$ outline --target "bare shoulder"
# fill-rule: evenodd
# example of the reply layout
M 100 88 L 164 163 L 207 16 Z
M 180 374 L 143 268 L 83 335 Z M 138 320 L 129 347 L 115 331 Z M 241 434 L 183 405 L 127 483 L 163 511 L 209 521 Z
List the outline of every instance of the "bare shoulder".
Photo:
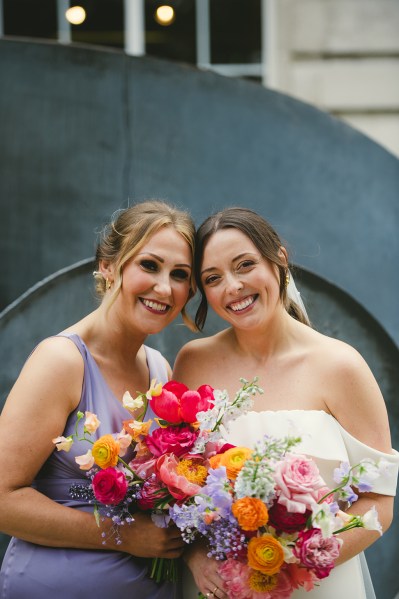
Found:
M 177 355 L 173 371 L 173 377 L 191 387 L 199 386 L 203 381 L 205 371 L 209 372 L 210 362 L 214 362 L 217 356 L 222 354 L 224 347 L 225 349 L 224 330 L 222 332 L 212 336 L 200 338 L 190 341 L 181 348 Z
M 360 440 L 367 444 L 385 451 L 390 447 L 389 427 L 386 406 L 379 386 L 370 368 L 363 357 L 355 348 L 344 342 L 323 335 L 319 335 L 312 351 L 312 362 L 316 371 L 319 375 L 318 382 L 322 389 L 323 398 L 327 409 L 347 431 Z
M 84 372 L 84 364 L 79 351 L 72 341 L 64 337 L 50 337 L 39 343 L 25 363 L 9 397 L 10 402 L 19 402 L 23 399 L 25 407 L 29 401 L 35 402 L 39 401 L 43 404 L 50 404 L 56 396 L 71 411 L 79 401 L 81 392 Z

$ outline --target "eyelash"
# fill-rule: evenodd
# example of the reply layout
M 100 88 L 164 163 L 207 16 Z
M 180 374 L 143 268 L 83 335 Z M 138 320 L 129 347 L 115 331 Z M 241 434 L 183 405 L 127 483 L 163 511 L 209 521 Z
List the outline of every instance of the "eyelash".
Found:
M 145 270 L 151 272 L 159 272 L 159 267 L 156 261 L 149 260 L 142 260 L 139 265 Z M 179 281 L 186 281 L 189 277 L 189 273 L 182 269 L 176 269 L 171 272 L 171 276 L 175 279 Z
M 252 267 L 256 265 L 257 262 L 256 262 L 252 260 L 245 260 L 239 264 L 238 265 L 236 269 L 238 271 L 243 270 L 245 271 L 252 268 Z M 220 277 L 219 275 L 214 274 L 207 276 L 204 281 L 204 285 L 210 285 L 213 283 L 217 282 Z

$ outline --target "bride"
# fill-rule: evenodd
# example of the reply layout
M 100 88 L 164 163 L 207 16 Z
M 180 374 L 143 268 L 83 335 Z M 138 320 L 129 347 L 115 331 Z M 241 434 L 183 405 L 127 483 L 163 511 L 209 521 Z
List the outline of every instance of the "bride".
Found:
M 366 456 L 375 459 L 383 457 L 397 467 L 398 455 L 392 450 L 386 406 L 378 386 L 367 364 L 355 349 L 342 342 L 323 335 L 311 328 L 299 300 L 293 302 L 287 252 L 273 228 L 255 212 L 241 208 L 229 208 L 208 218 L 197 231 L 197 281 L 202 297 L 196 316 L 196 324 L 201 330 L 205 322 L 208 305 L 231 326 L 213 336 L 192 341 L 183 347 L 176 359 L 174 378 L 194 389 L 205 382 L 213 387 L 227 390 L 232 398 L 239 385 L 239 376 L 250 380 L 257 375 L 264 394 L 255 400 L 254 411 L 239 417 L 230 428 L 227 440 L 236 445 L 251 445 L 266 433 L 275 436 L 300 435 L 303 440 L 297 451 L 314 457 L 327 484 L 331 486 L 333 469 L 343 460 L 354 464 Z M 350 596 L 357 599 L 374 598 L 374 592 L 362 552 L 379 538 L 378 532 L 357 528 L 343 534 L 343 544 L 336 568 L 310 594 L 302 590 L 294 591 L 292 598 L 311 598 L 334 599 L 338 596 Z M 206 556 L 206 548 L 199 543 L 188 548 L 186 559 L 196 585 L 196 590 L 186 585 L 183 599 L 195 599 L 199 590 L 207 597 L 227 598 L 223 582 L 217 571 L 218 563 Z M 392 518 L 397 476 L 377 482 L 372 493 L 362 493 L 351 512 L 361 515 L 375 504 L 383 530 L 389 528 Z

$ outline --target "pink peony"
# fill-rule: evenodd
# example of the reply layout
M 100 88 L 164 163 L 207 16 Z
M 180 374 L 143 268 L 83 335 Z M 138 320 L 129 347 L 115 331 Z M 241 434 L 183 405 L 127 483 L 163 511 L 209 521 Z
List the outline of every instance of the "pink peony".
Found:
M 122 501 L 127 493 L 128 485 L 125 475 L 121 471 L 111 467 L 110 467 L 96 473 L 92 481 L 94 494 L 97 500 L 106 505 L 116 505 Z
M 140 492 L 140 496 L 137 502 L 140 509 L 144 510 L 153 509 L 159 501 L 163 499 L 170 494 L 168 492 L 163 483 L 154 476 L 146 480 L 143 485 Z
M 250 568 L 246 564 L 234 559 L 230 558 L 221 563 L 219 567 L 219 573 L 224 582 L 224 589 L 230 599 L 248 599 L 252 596 L 253 592 L 248 585 L 248 581 L 250 572 Z
M 317 502 L 318 492 L 320 488 L 325 487 L 325 483 L 321 477 L 317 466 L 313 460 L 303 455 L 291 454 L 287 454 L 284 459 L 276 464 L 275 477 L 276 487 L 279 493 L 279 497 L 278 502 L 286 507 L 289 512 L 296 512 L 305 513 L 306 509 L 310 509 L 313 504 Z
M 293 551 L 294 555 L 298 558 L 303 566 L 313 571 L 320 580 L 329 576 L 331 570 L 334 566 L 334 561 L 338 558 L 340 547 L 340 542 L 336 537 L 323 538 L 321 529 L 312 529 L 299 532 L 297 541 Z
M 201 486 L 192 482 L 185 476 L 177 472 L 180 462 L 174 454 L 165 454 L 157 459 L 156 467 L 158 476 L 167 487 L 171 495 L 177 500 L 182 501 L 188 497 L 192 496 L 201 492 Z M 194 456 L 189 457 L 193 460 Z
M 158 457 L 166 453 L 173 453 L 177 456 L 180 456 L 189 451 L 194 444 L 198 436 L 198 432 L 194 432 L 191 428 L 186 426 L 181 428 L 174 426 L 168 426 L 170 427 L 156 429 L 152 434 L 146 437 L 146 443 L 148 448 L 155 457 Z
M 197 421 L 196 416 L 198 412 L 207 410 L 213 406 L 213 389 L 207 385 L 203 385 L 196 391 L 189 390 L 185 385 L 176 381 L 168 381 L 162 388 L 162 392 L 158 395 L 152 396 L 150 401 L 151 407 L 155 414 L 160 418 L 173 424 L 178 424 L 182 422 L 192 423 Z

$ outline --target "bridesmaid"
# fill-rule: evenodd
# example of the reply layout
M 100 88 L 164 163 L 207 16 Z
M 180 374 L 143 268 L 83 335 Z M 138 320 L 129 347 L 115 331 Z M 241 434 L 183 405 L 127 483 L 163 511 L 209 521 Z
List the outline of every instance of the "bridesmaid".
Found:
M 196 324 L 201 330 L 206 320 L 208 305 L 230 326 L 214 336 L 191 341 L 178 353 L 173 376 L 193 389 L 204 382 L 216 388 L 227 390 L 232 398 L 239 385 L 239 376 L 250 380 L 256 375 L 265 393 L 256 399 L 254 411 L 236 419 L 226 440 L 237 445 L 249 445 L 266 434 L 277 436 L 289 434 L 294 422 L 304 441 L 301 451 L 319 459 L 327 484 L 332 484 L 331 475 L 340 460 L 383 457 L 397 468 L 398 460 L 392 450 L 386 407 L 378 386 L 369 368 L 357 351 L 343 342 L 322 335 L 310 327 L 306 316 L 301 309 L 299 295 L 296 303 L 290 296 L 291 286 L 287 252 L 273 228 L 258 214 L 244 208 L 230 208 L 209 217 L 198 230 L 196 242 L 196 276 L 201 295 L 201 302 L 196 315 Z M 375 531 L 356 529 L 343 534 L 344 544 L 337 564 L 346 563 L 339 567 L 312 592 L 295 591 L 293 597 L 319 597 L 323 599 L 333 599 L 338 596 L 373 597 L 372 586 L 367 589 L 358 554 L 380 537 Z M 185 555 L 197 586 L 208 597 L 224 598 L 223 582 L 217 572 L 217 563 L 206 557 L 206 551 L 200 546 L 193 546 Z M 365 513 L 372 505 L 376 505 L 383 531 L 391 524 L 396 482 L 395 476 L 391 483 L 378 483 L 372 493 L 362 494 L 353 509 L 359 514 Z M 185 598 L 190 599 L 195 596 L 187 592 Z
M 105 229 L 97 250 L 96 280 L 102 300 L 97 309 L 61 333 L 40 343 L 29 357 L 7 400 L 0 421 L 0 451 L 7 463 L 0 478 L 0 529 L 13 537 L 5 557 L 0 576 L 0 596 L 4 599 L 42 599 L 49 596 L 63 598 L 86 599 L 94 593 L 97 599 L 141 597 L 167 599 L 177 596 L 177 591 L 171 583 L 157 584 L 148 578 L 149 557 L 178 558 L 184 546 L 176 527 L 164 529 L 156 527 L 144 512 L 136 514 L 134 522 L 122 528 L 122 544 L 118 545 L 111 539 L 104 545 L 89 502 L 70 499 L 70 484 L 88 481 L 73 459 L 87 452 L 87 443 L 75 443 L 69 453 L 54 451 L 52 439 L 73 433 L 77 410 L 97 413 L 101 423 L 96 436 L 120 432 L 123 420 L 132 417 L 121 404 L 124 391 L 146 391 L 152 378 L 165 382 L 169 378 L 168 365 L 158 352 L 143 345 L 147 336 L 161 331 L 182 312 L 194 289 L 192 271 L 194 228 L 189 215 L 160 201 L 148 201 L 119 212 L 116 219 Z M 110 521 L 105 521 L 101 528 L 107 536 L 111 528 Z

